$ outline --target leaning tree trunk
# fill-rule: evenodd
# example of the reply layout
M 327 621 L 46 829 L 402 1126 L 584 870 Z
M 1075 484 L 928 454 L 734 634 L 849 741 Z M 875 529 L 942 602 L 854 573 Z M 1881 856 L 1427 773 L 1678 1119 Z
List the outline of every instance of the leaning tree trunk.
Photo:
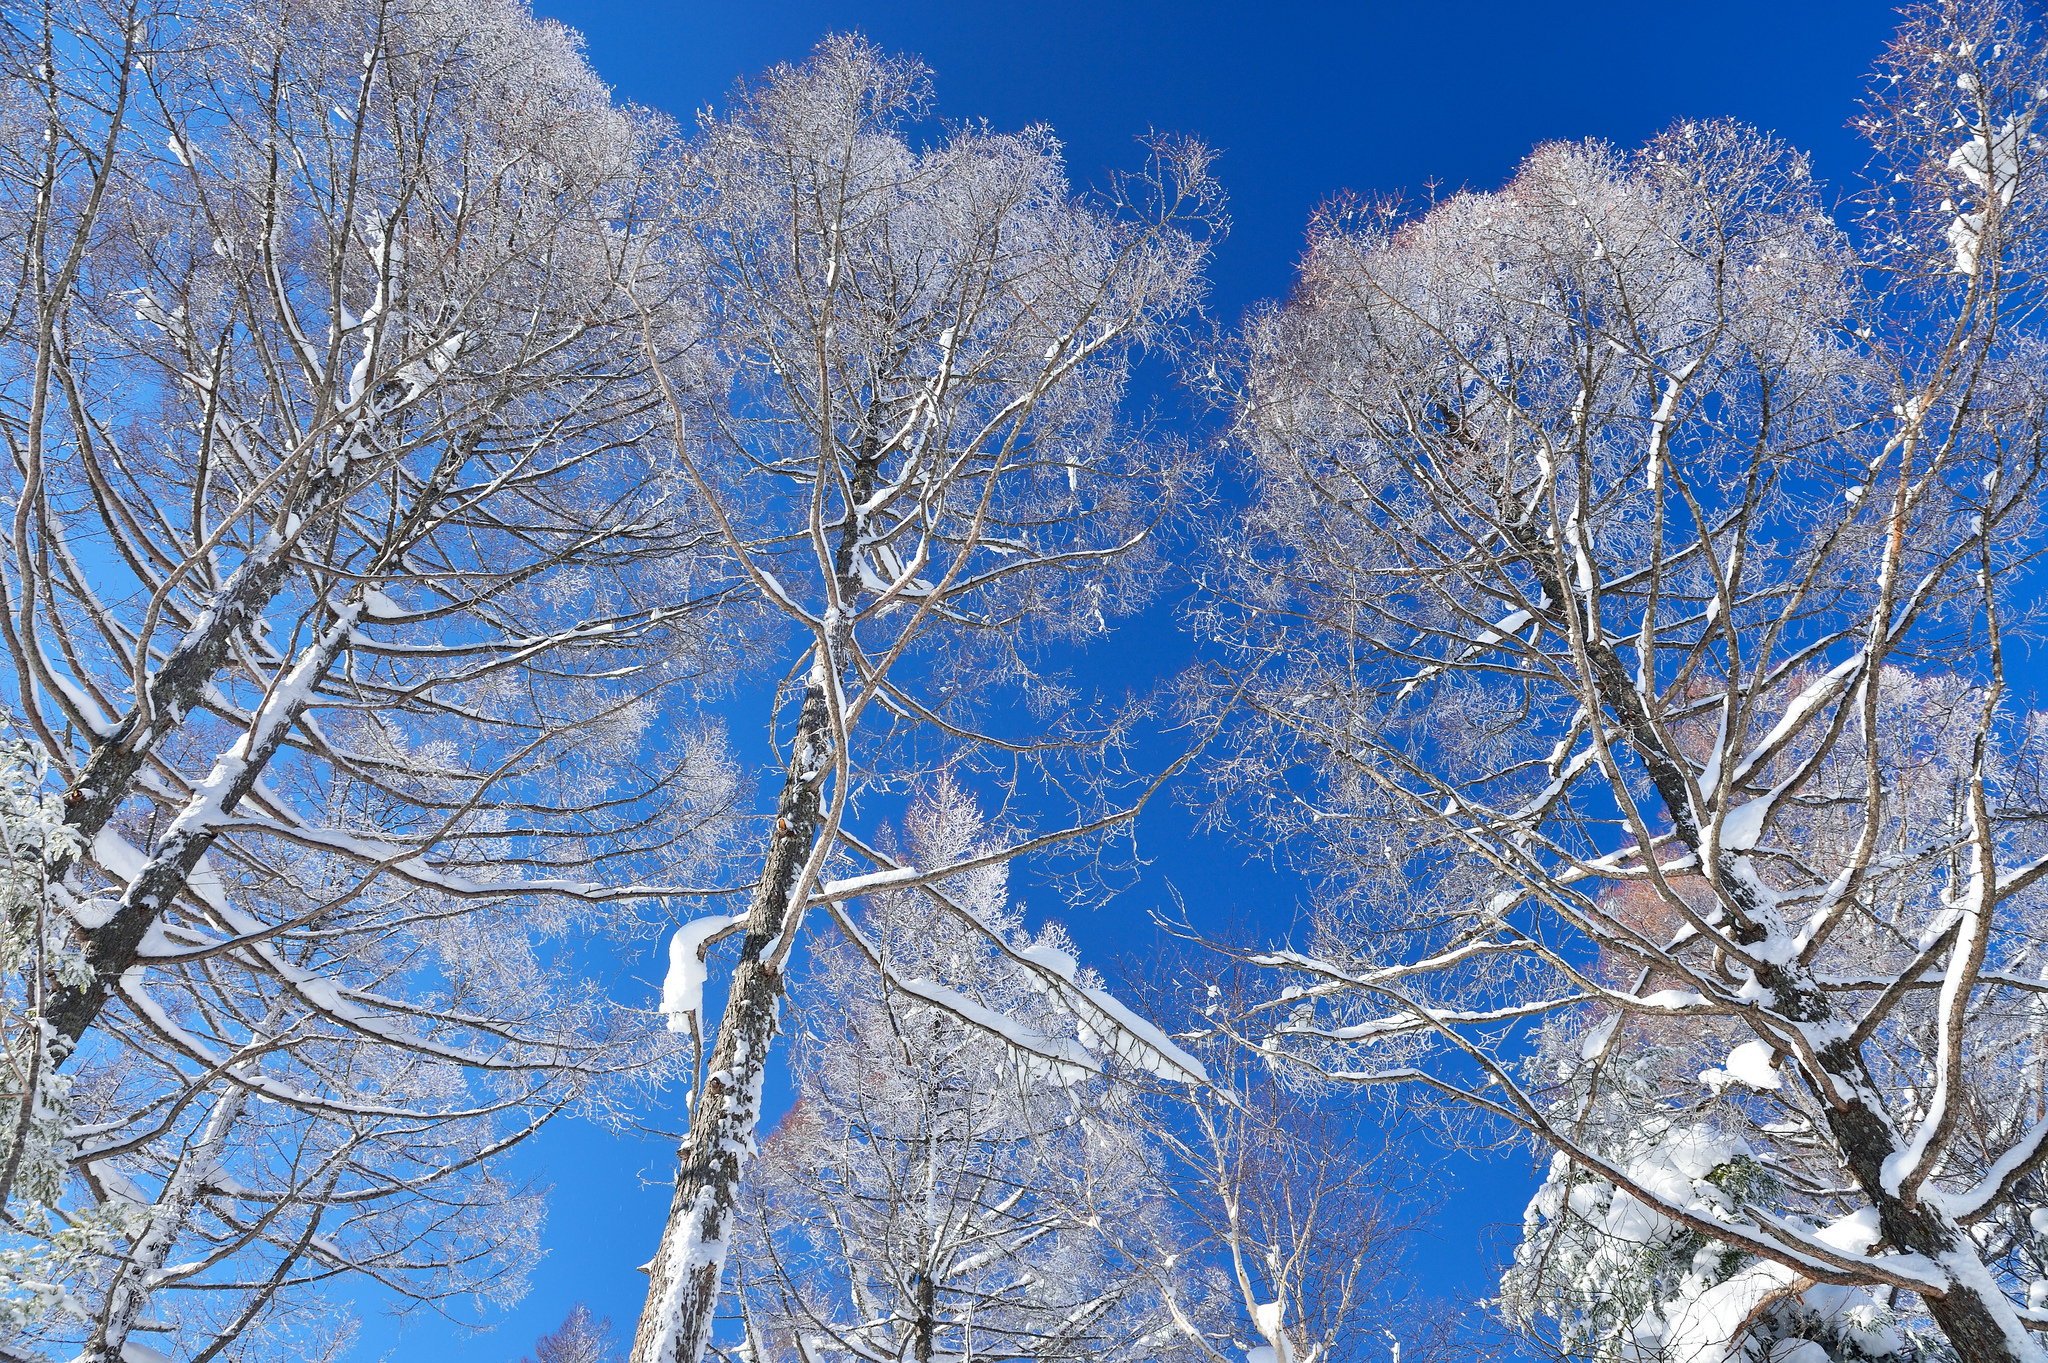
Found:
M 1964 1363 L 2042 1363 L 2043 1356 L 1965 1229 L 1931 1196 L 1908 1201 L 1887 1189 L 1883 1166 L 1897 1148 L 1896 1129 L 1880 1109 L 1853 1097 L 1824 1104 L 1832 1131 L 1856 1180 L 1877 1211 L 1885 1241 L 1905 1252 L 1922 1255 L 1947 1273 L 1951 1285 L 1939 1296 L 1925 1297 L 1927 1310 Z M 1592 639 L 1582 620 L 1567 619 L 1560 603 L 1538 612 L 1582 641 L 1592 697 L 1614 712 L 1629 745 L 1645 765 L 1680 841 L 1705 865 L 1708 851 L 1676 758 L 1667 751 L 1612 643 Z M 1778 1002 L 1775 1011 L 1783 1018 L 1811 1025 L 1828 1021 L 1834 1005 L 1803 968 L 1764 962 L 1756 976 Z M 1859 1049 L 1841 1039 L 1821 1049 L 1818 1057 L 1837 1093 L 1868 1094 L 1875 1089 Z M 1561 563 L 1524 531 L 1517 542 L 1553 604 L 1574 600 Z M 1760 941 L 1762 904 L 1739 876 L 1724 868 L 1720 883 L 1753 926 L 1733 931 L 1738 941 Z
M 268 533 L 208 600 L 197 621 L 144 683 L 144 693 L 108 736 L 99 740 L 64 796 L 65 822 L 75 831 L 79 843 L 88 848 L 135 788 L 142 771 L 165 738 L 179 727 L 186 715 L 206 708 L 206 690 L 226 667 L 236 637 L 256 627 L 296 566 L 292 548 L 305 529 L 338 509 L 362 475 L 362 461 L 377 454 L 379 426 L 423 393 L 425 384 L 389 379 L 378 386 L 332 453 L 317 457 L 318 450 L 301 451 L 310 462 L 296 495 L 286 496 Z M 51 879 L 62 880 L 72 867 L 69 849 L 51 858 Z M 291 537 L 280 530 L 294 521 L 299 527 Z
M 80 930 L 89 974 L 53 988 L 46 1018 L 55 1033 L 52 1060 L 60 1065 L 73 1053 L 126 972 L 139 961 L 142 943 L 164 910 L 187 891 L 192 873 L 317 698 L 317 688 L 353 641 L 366 604 L 360 590 L 345 604 L 328 603 L 335 617 L 257 704 L 245 734 L 219 755 L 141 868 L 132 873 L 114 912 L 96 927 Z M 65 798 L 65 816 L 79 844 L 90 847 L 132 791 L 141 769 L 170 728 L 198 705 L 227 663 L 229 644 L 277 597 L 294 565 L 291 542 L 274 529 L 210 600 L 201 620 L 147 683 L 149 705 L 138 704 L 108 741 L 94 751 Z M 285 501 L 301 527 L 341 511 L 365 460 L 377 454 L 378 425 L 426 391 L 423 384 L 392 379 L 376 388 L 369 407 L 333 454 L 313 465 L 302 494 Z M 481 441 L 481 424 L 450 446 L 405 515 L 392 527 L 364 575 L 369 586 L 402 554 L 453 476 Z M 74 853 L 68 849 L 47 864 L 53 881 L 68 874 Z
M 217 758 L 208 776 L 200 781 L 152 855 L 132 876 L 113 913 L 99 926 L 82 932 L 88 973 L 80 980 L 57 985 L 44 1015 L 54 1034 L 53 1060 L 59 1062 L 71 1055 L 126 972 L 138 962 L 145 938 L 167 908 L 185 890 L 198 863 L 218 838 L 221 828 L 256 785 L 298 721 L 317 698 L 316 688 L 348 646 L 364 608 L 360 592 L 340 609 L 337 617 L 298 658 L 289 674 L 258 707 L 247 732 Z
M 649 1289 L 629 1363 L 700 1363 L 709 1340 L 746 1160 L 753 1154 L 763 1080 L 785 988 L 783 970 L 771 960 L 790 925 L 793 884 L 810 855 L 819 830 L 824 782 L 832 767 L 833 745 L 826 687 L 836 681 L 832 670 L 851 640 L 850 618 L 860 583 L 855 565 L 865 518 L 860 509 L 872 495 L 879 458 L 872 434 L 853 465 L 847 511 L 833 565 L 842 607 L 837 616 L 837 637 L 819 640 L 760 878 L 746 916 L 745 935 L 702 1091 L 697 1097 L 660 1249 L 651 1264 Z
M 822 660 L 806 690 L 791 763 L 779 801 L 764 871 L 748 910 L 745 936 L 703 1087 L 697 1098 L 661 1247 L 649 1268 L 650 1284 L 630 1363 L 698 1363 L 709 1340 L 745 1162 L 752 1153 L 768 1053 L 777 1029 L 784 984 L 782 970 L 770 960 L 787 925 L 794 880 L 811 853 L 820 818 L 820 794 L 831 751 Z

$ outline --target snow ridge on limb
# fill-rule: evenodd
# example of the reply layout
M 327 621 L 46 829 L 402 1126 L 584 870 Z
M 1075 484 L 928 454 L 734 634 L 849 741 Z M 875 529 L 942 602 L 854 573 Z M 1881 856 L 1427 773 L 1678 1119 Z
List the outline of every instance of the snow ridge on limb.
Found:
M 1016 934 L 1020 921 L 999 871 L 948 882 L 974 919 L 958 917 L 916 890 L 884 890 L 830 910 L 845 930 L 815 949 L 792 1018 L 791 1071 L 799 1103 L 767 1139 L 742 1200 L 735 1293 L 742 1309 L 736 1344 L 763 1349 L 787 1331 L 802 1331 L 811 1348 L 876 1359 L 965 1357 L 992 1347 L 1052 1360 L 1134 1363 L 1158 1355 L 1156 1244 L 1177 1244 L 1160 1199 L 1144 1101 L 1130 1086 L 1096 1082 L 1101 1065 L 1069 1034 L 1072 1019 L 992 946 L 990 933 Z M 987 836 L 974 804 L 945 787 L 920 793 L 903 822 L 904 859 L 920 866 L 944 863 Z
M 1073 1038 L 1047 1035 L 1015 1018 L 996 1011 L 946 985 L 923 977 L 911 978 L 892 968 L 882 949 L 865 934 L 851 916 L 835 903 L 830 910 L 835 924 L 890 987 L 941 1010 L 991 1037 L 1061 1080 L 1075 1082 L 1100 1076 L 1103 1067 L 1080 1041 Z
M 1058 947 L 1042 944 L 1015 947 L 944 888 L 944 882 L 965 872 L 1000 863 L 979 856 L 921 875 L 843 829 L 838 840 L 882 869 L 872 878 L 878 883 L 914 888 L 953 917 L 980 930 L 1003 957 L 1080 1022 L 1083 1043 L 1094 1037 L 1117 1055 L 1171 1082 L 1205 1085 L 1209 1078 L 1201 1062 L 1171 1041 L 1155 1025 L 1138 1016 L 1104 990 L 1079 982 L 1077 962 Z M 834 915 L 844 931 L 857 931 L 844 915 Z

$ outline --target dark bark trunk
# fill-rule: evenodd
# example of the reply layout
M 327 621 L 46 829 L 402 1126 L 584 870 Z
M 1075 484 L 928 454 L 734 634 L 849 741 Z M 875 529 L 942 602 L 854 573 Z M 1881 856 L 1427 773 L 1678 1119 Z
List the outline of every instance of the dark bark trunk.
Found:
M 851 469 L 850 500 L 832 563 L 844 609 L 829 653 L 817 660 L 803 703 L 762 874 L 747 914 L 746 930 L 702 1093 L 698 1095 L 660 1248 L 649 1268 L 649 1289 L 629 1363 L 700 1363 L 708 1343 L 744 1169 L 753 1148 L 761 1086 L 785 988 L 782 971 L 766 959 L 790 928 L 791 891 L 819 831 L 822 790 L 833 756 L 826 686 L 851 637 L 849 617 L 858 591 L 856 562 L 866 500 L 872 495 L 879 460 L 872 433 Z
M 914 1346 L 915 1363 L 931 1363 L 936 1329 L 936 1300 L 935 1281 L 929 1269 L 919 1272 L 914 1283 L 917 1313 Z
M 222 755 L 208 779 L 220 784 L 209 793 L 218 813 L 208 821 L 197 794 L 126 889 L 116 910 L 102 925 L 81 934 L 91 978 L 79 986 L 55 986 L 45 1016 L 59 1036 L 52 1055 L 61 1062 L 93 1024 L 119 979 L 138 959 L 141 943 L 163 909 L 185 891 L 192 871 L 218 837 L 217 819 L 232 814 L 255 785 L 313 699 L 313 687 L 348 647 L 354 615 L 346 628 L 339 621 L 292 666 L 294 675 L 312 669 L 311 679 L 258 713 L 244 749 Z M 255 552 L 221 585 L 199 626 L 182 639 L 147 683 L 154 724 L 143 725 L 141 706 L 127 715 L 115 737 L 95 750 L 65 798 L 67 821 L 88 848 L 133 789 L 134 780 L 163 736 L 202 703 L 206 688 L 225 667 L 235 634 L 258 623 L 293 568 L 290 542 L 282 537 L 268 552 Z M 360 460 L 377 454 L 377 426 L 417 395 L 417 387 L 387 379 L 334 453 L 320 460 L 288 502 L 300 531 L 336 508 L 360 473 Z M 381 568 L 432 507 L 479 437 L 474 430 L 445 457 L 376 561 Z M 68 854 L 49 867 L 54 880 L 66 874 L 72 865 Z
M 217 590 L 198 622 L 145 681 L 148 705 L 136 705 L 92 752 L 64 796 L 65 820 L 88 848 L 134 789 L 136 778 L 161 740 L 204 704 L 205 689 L 226 667 L 235 635 L 258 625 L 294 567 L 288 538 L 280 535 L 275 543 L 252 552 Z M 375 427 L 413 397 L 413 389 L 393 378 L 382 385 L 335 452 L 317 462 L 285 509 L 305 527 L 327 513 L 353 484 L 358 458 L 375 452 Z M 51 879 L 60 881 L 73 865 L 68 853 L 51 862 Z
M 44 1018 L 59 1036 L 52 1056 L 59 1061 L 69 1055 L 94 1021 L 123 974 L 137 962 L 142 942 L 162 911 L 185 889 L 192 871 L 218 837 L 220 821 L 230 815 L 251 790 L 315 696 L 311 682 L 289 690 L 257 713 L 256 730 L 240 753 L 226 753 L 127 888 L 113 914 L 98 927 L 83 934 L 90 977 L 79 985 L 53 984 Z M 310 670 L 314 681 L 325 674 L 348 645 L 354 613 L 323 633 L 293 668 L 294 675 Z
M 1892 1126 L 1882 1115 L 1859 1101 L 1828 1107 L 1829 1126 L 1858 1183 L 1877 1210 L 1884 1239 L 1903 1252 L 1920 1254 L 1940 1265 L 1959 1252 L 1981 1262 L 1977 1248 L 1950 1215 L 1925 1198 L 1909 1204 L 1884 1192 L 1883 1167 L 1895 1150 Z M 1994 1303 L 1984 1292 L 1958 1282 L 1940 1297 L 1925 1297 L 1926 1308 L 1964 1363 L 2032 1363 L 2039 1351 L 2024 1354 L 2014 1349 L 2011 1332 L 2022 1329 L 2012 1306 L 2001 1297 Z M 1847 1085 L 1867 1092 L 1871 1083 L 1859 1053 L 1839 1041 L 1819 1053 L 1824 1066 Z
M 746 932 L 702 1092 L 698 1094 L 661 1245 L 651 1267 L 649 1292 L 631 1355 L 632 1363 L 697 1363 L 708 1342 L 724 1261 L 724 1247 L 732 1232 L 745 1159 L 752 1149 L 763 1077 L 784 991 L 782 972 L 765 959 L 785 931 L 793 882 L 810 852 L 819 822 L 821 779 L 807 779 L 806 760 L 818 760 L 829 749 L 826 699 L 822 686 L 808 687 L 795 740 L 797 756 L 784 783 L 763 874 L 749 909 Z
M 1981 1265 L 1981 1255 L 1952 1217 L 1927 1201 L 1906 1202 L 1885 1192 L 1882 1166 L 1895 1149 L 1892 1124 L 1882 1113 L 1855 1099 L 1844 1103 L 1824 1102 L 1832 1132 L 1859 1185 L 1877 1211 L 1886 1242 L 1946 1267 L 1949 1257 L 1960 1252 Z M 1582 612 L 1576 623 L 1586 637 L 1594 693 L 1615 716 L 1631 748 L 1644 765 L 1679 838 L 1705 864 L 1703 831 L 1693 809 L 1683 770 L 1665 747 L 1642 697 L 1613 646 L 1591 638 Z M 1955 1282 L 1942 1296 L 1925 1298 L 1928 1311 L 1965 1363 L 2035 1363 L 2039 1350 L 2021 1353 L 2012 1342 L 2023 1331 L 2009 1301 Z M 1763 961 L 1755 969 L 1757 981 L 1771 991 L 1774 1011 L 1787 1021 L 1824 1022 L 1833 1011 L 1827 996 L 1796 966 Z M 1508 531 L 1550 600 L 1538 613 L 1562 634 L 1571 630 L 1564 603 L 1578 601 L 1542 541 L 1518 526 Z M 1745 946 L 1764 938 L 1763 907 L 1743 880 L 1723 867 L 1717 881 L 1747 921 L 1731 924 L 1731 936 Z M 1854 1093 L 1873 1091 L 1859 1051 L 1839 1041 L 1819 1054 L 1824 1068 Z

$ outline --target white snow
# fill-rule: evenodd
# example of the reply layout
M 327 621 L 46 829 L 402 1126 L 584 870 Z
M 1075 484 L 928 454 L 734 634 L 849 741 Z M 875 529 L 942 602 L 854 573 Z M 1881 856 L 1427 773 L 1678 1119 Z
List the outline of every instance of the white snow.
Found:
M 1861 649 L 1801 691 L 1775 726 L 1736 768 L 1735 779 L 1742 780 L 1761 762 L 1780 747 L 1818 711 L 1832 700 L 1861 672 L 1866 654 Z
M 1076 1039 L 1046 1035 L 1007 1015 L 988 1008 L 952 988 L 923 978 L 903 979 L 891 975 L 891 983 L 903 991 L 956 1016 L 989 1033 L 1048 1068 L 1051 1077 L 1064 1084 L 1099 1075 L 1100 1067 Z
M 1732 1049 L 1722 1068 L 1708 1069 L 1700 1074 L 1700 1083 L 1716 1092 L 1732 1083 L 1740 1083 L 1756 1090 L 1778 1090 L 1782 1084 L 1782 1077 L 1771 1061 L 1775 1049 L 1762 1040 L 1750 1040 Z
M 825 901 L 848 899 L 879 889 L 917 879 L 920 873 L 914 866 L 904 866 L 826 882 L 822 885 L 815 899 Z
M 373 620 L 392 620 L 404 618 L 409 612 L 394 602 L 379 589 L 371 588 L 365 591 L 363 598 L 364 613 Z
M 1773 804 L 1774 792 L 1735 807 L 1725 815 L 1722 825 L 1720 843 L 1725 849 L 1745 851 L 1753 849 L 1761 836 L 1765 817 Z
M 1155 1026 L 1129 1010 L 1105 991 L 1081 985 L 1076 979 L 1077 967 L 1071 956 L 1043 942 L 1023 949 L 1020 954 L 1027 960 L 1059 977 L 1073 994 L 1060 993 L 1061 1001 L 1072 1008 L 1076 1003 L 1075 994 L 1099 1012 L 1099 1016 L 1082 1018 L 1085 1024 L 1118 1055 L 1166 1080 L 1204 1086 L 1210 1081 L 1201 1062 L 1174 1044 Z
M 1579 1051 L 1580 1059 L 1590 1061 L 1596 1058 L 1605 1050 L 1621 1019 L 1621 1015 L 1616 1013 L 1589 1030 L 1581 1037 Z
M 713 937 L 740 921 L 738 916 L 707 915 L 681 925 L 673 935 L 669 947 L 669 966 L 664 980 L 659 1011 L 667 1016 L 667 1029 L 672 1032 L 688 1032 L 701 1012 L 703 987 L 709 974 L 705 953 Z
M 1835 1220 L 1814 1232 L 1816 1239 L 1848 1253 L 1863 1254 L 1878 1242 L 1882 1235 L 1876 1207 L 1864 1207 Z
M 1645 480 L 1653 491 L 1660 489 L 1663 464 L 1663 452 L 1669 427 L 1685 384 L 1704 361 L 1705 356 L 1698 356 L 1686 363 L 1668 379 L 1651 420 Z
M 1995 196 L 2001 209 L 2011 205 L 2017 185 L 2022 141 L 2033 115 L 2009 121 L 1988 138 L 1981 132 L 1964 143 L 1949 157 L 1948 168 L 1957 172 L 1986 193 L 1987 199 Z M 1956 257 L 1954 271 L 1968 275 L 1975 273 L 1988 212 L 1982 207 L 1976 212 L 1959 212 L 1948 228 L 1947 237 Z

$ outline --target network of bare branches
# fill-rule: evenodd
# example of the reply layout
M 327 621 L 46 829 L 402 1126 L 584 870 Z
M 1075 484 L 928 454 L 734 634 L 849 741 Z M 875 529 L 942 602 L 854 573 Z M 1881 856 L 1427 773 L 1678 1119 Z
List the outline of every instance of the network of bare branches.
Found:
M 678 1019 L 695 1029 L 707 950 L 723 934 L 741 939 L 633 1353 L 634 1363 L 696 1363 L 707 1347 L 781 1001 L 806 912 L 819 907 L 879 972 L 889 966 L 838 906 L 885 882 L 926 893 L 959 923 L 1007 947 L 937 883 L 1057 843 L 1102 843 L 1126 828 L 1146 790 L 1119 802 L 1086 785 L 1052 794 L 1075 802 L 1074 822 L 1019 837 L 942 868 L 898 865 L 849 825 L 857 799 L 908 775 L 993 756 L 1021 770 L 1114 757 L 1121 730 L 1062 718 L 1072 699 L 1040 676 L 1039 647 L 1088 639 L 1148 594 L 1158 526 L 1182 505 L 1197 468 L 1184 450 L 1135 437 L 1118 416 L 1134 357 L 1169 342 L 1201 297 L 1201 269 L 1221 218 L 1207 151 L 1193 142 L 1153 141 L 1146 171 L 1091 199 L 1072 195 L 1051 133 L 952 127 L 918 148 L 909 133 L 930 100 L 925 70 L 848 36 L 735 92 L 727 114 L 702 121 L 669 214 L 685 225 L 671 267 L 697 283 L 707 324 L 703 345 L 660 372 L 675 443 L 752 600 L 785 629 L 791 678 L 768 725 L 777 742 L 779 800 L 746 914 L 698 921 L 676 937 L 671 993 Z M 1010 967 L 1037 980 L 1099 1044 L 1135 1050 L 1168 1069 L 1183 1063 L 1173 1043 L 1076 977 L 1071 957 L 1006 950 Z M 930 984 L 920 996 L 1054 1065 L 1096 1065 L 1076 1034 L 1047 1038 Z M 649 359 L 680 350 L 650 313 L 643 332 Z M 866 874 L 824 880 L 836 855 Z
M 1204 1067 L 1206 1083 L 1161 1082 L 1138 1064 L 1094 1068 L 1046 1059 L 1046 1041 L 1070 1027 L 1062 1000 L 1010 956 L 1073 952 L 1056 925 L 1028 934 L 1000 864 L 945 883 L 945 893 L 976 916 L 971 926 L 915 890 L 870 895 L 857 912 L 865 949 L 829 939 L 814 952 L 792 1010 L 794 1105 L 768 1137 L 743 1206 L 728 1356 L 767 1360 L 839 1352 L 876 1363 L 979 1355 L 1063 1359 L 1328 1363 L 1383 1355 L 1390 1343 L 1409 1359 L 1434 1357 L 1430 1303 L 1402 1276 L 1403 1238 L 1428 1207 L 1426 1178 L 1397 1171 L 1398 1138 L 1361 1132 L 1354 1115 L 1328 1110 L 1205 1020 L 1242 998 L 1151 961 L 1148 977 L 1119 989 L 1190 1025 L 1176 1032 Z M 897 855 L 915 865 L 958 863 L 992 835 L 963 788 L 944 780 L 911 806 Z
M 319 1294 L 327 1281 L 365 1276 L 400 1300 L 509 1299 L 534 1256 L 540 1204 L 493 1173 L 494 1155 L 565 1107 L 601 1101 L 606 1076 L 658 1073 L 672 1045 L 618 1020 L 550 939 L 629 897 L 677 887 L 720 839 L 735 783 L 714 729 L 652 724 L 662 698 L 723 665 L 711 624 L 724 603 L 722 548 L 673 468 L 640 335 L 645 308 L 686 330 L 639 213 L 675 139 L 657 120 L 616 110 L 570 34 L 515 3 L 324 0 L 172 5 L 78 0 L 0 12 L 1 430 L 10 452 L 2 634 L 24 778 L 61 788 L 54 823 L 22 804 L 23 834 L 42 854 L 10 920 L 3 1202 L 10 1267 L 0 1349 L 75 1343 L 87 1360 L 134 1358 L 145 1330 L 193 1360 L 338 1351 L 349 1333 Z
M 1881 68 L 1862 124 L 1877 149 L 1875 186 L 1839 227 L 1799 154 L 1735 124 L 1685 123 L 1631 155 L 1598 143 L 1540 147 L 1504 189 L 1444 199 L 1419 216 L 1346 203 L 1316 219 L 1294 299 L 1251 319 L 1236 351 L 1234 432 L 1259 485 L 1198 624 L 1229 660 L 1190 694 L 1197 707 L 1239 702 L 1249 718 L 1214 771 L 1222 811 L 1247 804 L 1299 846 L 1324 886 L 1311 940 L 1258 957 L 1292 983 L 1232 1024 L 1332 1084 L 1404 1084 L 1528 1134 L 1560 1154 L 1531 1218 L 1511 1308 L 1559 1318 L 1566 1351 L 1619 1358 L 1858 1357 L 1946 1350 L 1968 1360 L 2037 1359 L 2048 1316 L 2039 1208 L 2047 1149 L 2041 1035 L 2042 721 L 2008 690 L 2008 650 L 2038 613 L 2023 581 L 2036 553 L 2048 411 L 2038 304 L 2048 66 L 2040 25 L 2016 3 L 1933 3 L 1913 9 Z

